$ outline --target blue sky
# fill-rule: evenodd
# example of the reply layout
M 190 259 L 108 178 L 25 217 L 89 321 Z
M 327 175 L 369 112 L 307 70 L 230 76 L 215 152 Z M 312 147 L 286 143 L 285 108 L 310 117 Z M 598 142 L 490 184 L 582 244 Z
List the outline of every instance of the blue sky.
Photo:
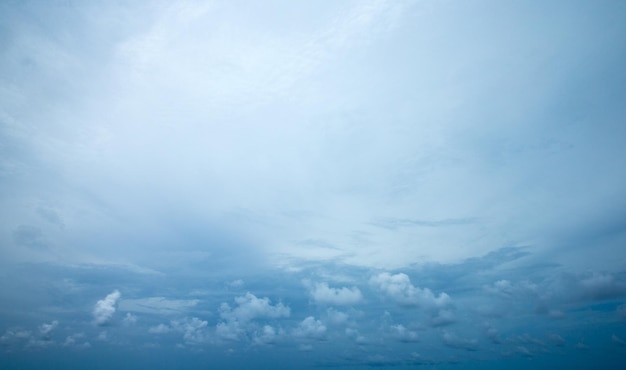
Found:
M 626 113 L 626 3 L 618 1 L 375 1 L 267 2 L 219 1 L 141 2 L 1 1 L 0 11 L 0 368 L 351 368 L 429 368 L 480 369 L 540 367 L 619 368 L 626 359 Z

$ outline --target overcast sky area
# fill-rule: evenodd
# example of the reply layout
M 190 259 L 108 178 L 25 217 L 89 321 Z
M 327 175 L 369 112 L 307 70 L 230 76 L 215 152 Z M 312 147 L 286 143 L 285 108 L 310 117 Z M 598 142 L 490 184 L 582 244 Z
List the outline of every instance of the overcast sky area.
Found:
M 0 369 L 158 369 L 421 368 L 428 369 L 623 368 L 626 356 L 626 1 L 502 1 L 498 0 L 350 1 L 18 1 L 0 0 Z

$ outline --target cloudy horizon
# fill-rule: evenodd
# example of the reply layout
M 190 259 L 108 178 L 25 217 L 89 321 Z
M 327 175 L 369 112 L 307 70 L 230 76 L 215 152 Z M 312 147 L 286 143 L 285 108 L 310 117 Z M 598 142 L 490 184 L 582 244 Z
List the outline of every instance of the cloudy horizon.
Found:
M 172 2 L 7 2 L 0 3 L 0 367 L 5 368 L 172 368 L 312 368 L 316 367 L 385 368 L 618 367 L 626 358 L 626 151 L 626 73 L 626 6 L 618 1 L 412 1 L 233 2 L 192 0 Z

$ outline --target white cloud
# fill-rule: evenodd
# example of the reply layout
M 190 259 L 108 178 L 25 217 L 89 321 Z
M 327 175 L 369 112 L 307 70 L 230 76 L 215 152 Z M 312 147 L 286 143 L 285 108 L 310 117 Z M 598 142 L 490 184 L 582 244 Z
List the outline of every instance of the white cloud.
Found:
M 97 325 L 103 325 L 109 322 L 116 310 L 115 306 L 121 295 L 118 290 L 114 290 L 113 292 L 109 294 L 103 299 L 98 301 L 95 306 L 93 312 L 94 319 Z
M 419 288 L 412 285 L 408 276 L 404 273 L 400 273 L 392 275 L 386 272 L 373 276 L 370 280 L 371 285 L 378 289 L 396 302 L 401 305 L 416 306 L 428 309 L 448 307 L 451 303 L 451 298 L 445 293 L 440 293 L 437 297 L 429 288 Z
M 346 288 L 348 287 L 334 288 L 329 287 L 327 283 L 316 283 L 310 290 L 311 297 L 317 302 L 315 303 L 335 305 L 353 305 L 361 302 L 363 298 L 360 290 L 356 287 Z
M 316 320 L 313 316 L 309 316 L 299 323 L 298 327 L 294 329 L 293 334 L 297 337 L 310 339 L 323 340 L 325 337 L 327 329 L 320 320 Z
M 222 304 L 220 311 L 221 317 L 229 321 L 236 320 L 243 323 L 259 318 L 273 318 L 290 317 L 290 308 L 284 305 L 280 302 L 272 306 L 270 299 L 266 297 L 262 298 L 258 298 L 249 292 L 247 292 L 244 296 L 236 297 L 234 302 L 238 305 L 233 309 L 227 304 Z

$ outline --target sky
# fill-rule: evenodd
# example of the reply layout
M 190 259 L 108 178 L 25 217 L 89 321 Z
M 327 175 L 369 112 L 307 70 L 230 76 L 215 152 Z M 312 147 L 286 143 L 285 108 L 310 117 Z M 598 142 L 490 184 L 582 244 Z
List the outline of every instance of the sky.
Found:
M 626 352 L 626 1 L 371 0 L 353 1 L 15 1 L 0 2 L 0 367 L 4 369 L 156 369 L 423 368 L 427 369 L 622 368 Z

